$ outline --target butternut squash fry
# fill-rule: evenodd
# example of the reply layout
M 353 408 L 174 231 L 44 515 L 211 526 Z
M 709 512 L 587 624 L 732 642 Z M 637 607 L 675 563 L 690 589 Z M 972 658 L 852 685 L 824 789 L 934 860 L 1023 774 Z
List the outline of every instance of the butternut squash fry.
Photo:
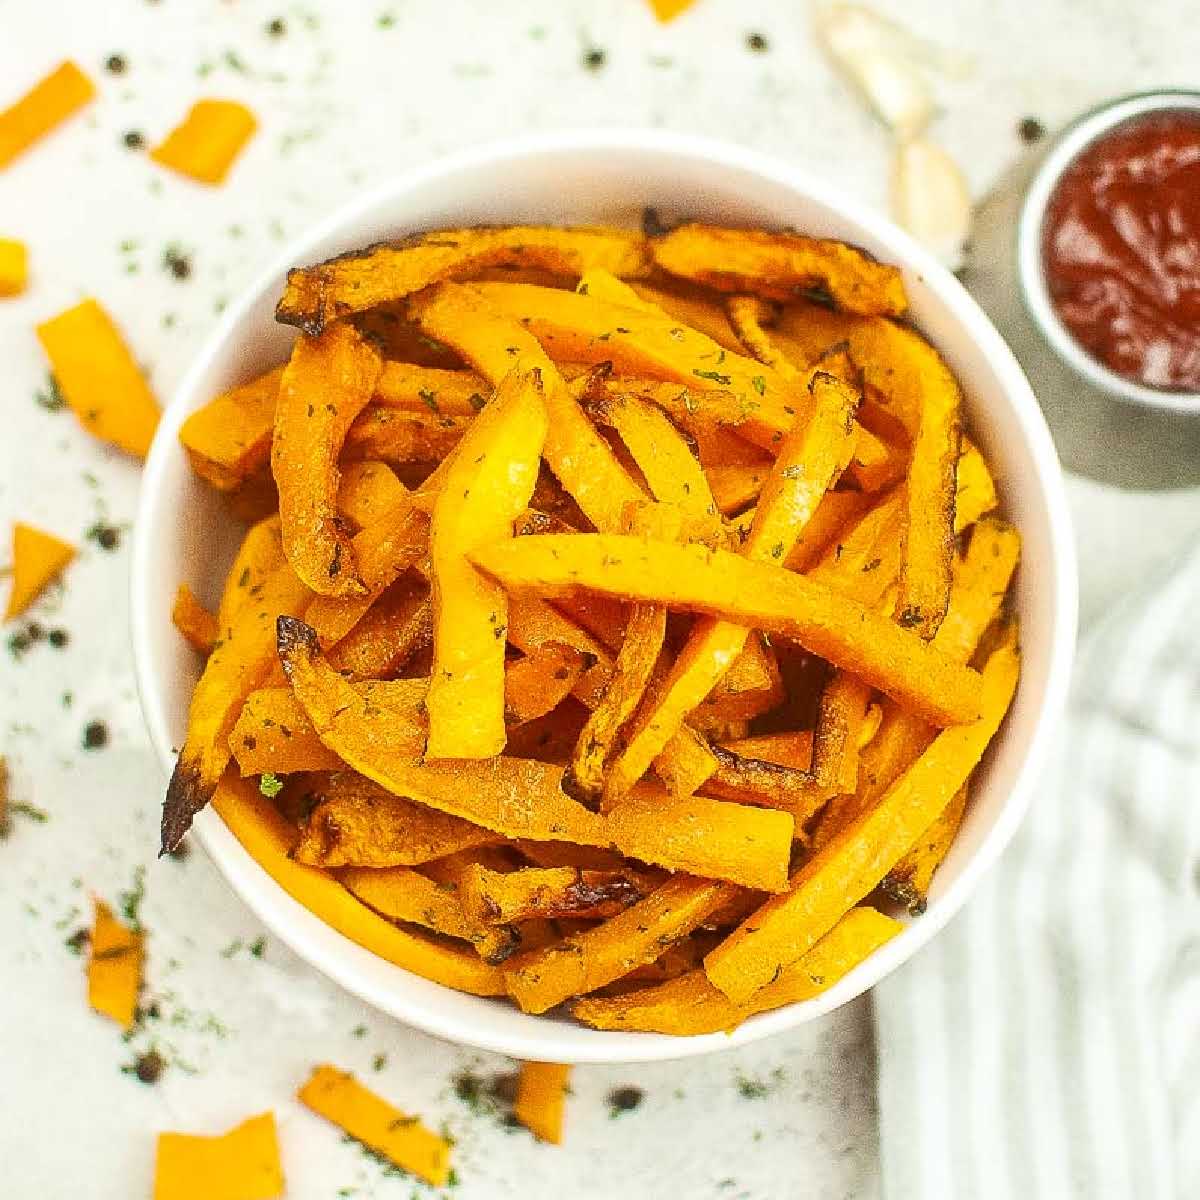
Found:
M 484 938 L 482 923 L 467 917 L 455 894 L 420 872 L 408 867 L 377 868 L 347 867 L 336 872 L 337 880 L 360 900 L 385 917 L 427 927 L 446 936 L 474 943 Z
M 738 514 L 757 500 L 770 468 L 769 461 L 750 465 L 729 465 L 708 467 L 705 472 L 716 503 L 721 513 L 726 516 Z
M 514 1109 L 515 1118 L 540 1140 L 555 1145 L 561 1144 L 565 1098 L 572 1068 L 566 1064 L 525 1061 L 521 1063 Z
M 276 310 L 276 320 L 298 326 L 311 336 L 319 334 L 328 322 L 403 299 L 438 282 L 462 277 L 485 267 L 539 268 L 574 277 L 594 266 L 603 266 L 617 276 L 641 275 L 647 272 L 648 254 L 642 236 L 616 229 L 592 228 L 511 227 L 446 230 L 414 235 L 393 245 L 380 245 L 289 272 L 286 288 Z
M 612 846 L 629 856 L 677 870 L 686 870 L 769 890 L 781 884 L 780 875 L 790 850 L 792 820 L 785 814 L 693 798 L 679 802 L 650 787 L 630 795 L 620 810 L 605 818 L 590 811 L 561 792 L 562 768 L 531 760 L 503 757 L 481 761 L 417 765 L 407 744 L 396 739 L 390 717 L 334 671 L 321 658 L 314 633 L 300 621 L 282 619 L 279 626 L 279 652 L 295 692 L 322 740 L 353 768 L 393 792 L 513 838 L 572 841 L 583 845 Z
M 329 649 L 329 662 L 335 669 L 357 679 L 386 678 L 398 673 L 414 655 L 432 644 L 432 613 L 428 590 L 422 582 L 404 577 L 386 589 L 354 628 Z
M 276 514 L 256 522 L 248 529 L 226 577 L 217 613 L 219 635 L 226 638 L 229 626 L 239 610 L 261 596 L 265 582 L 287 563 L 282 546 L 280 521 Z
M 315 1067 L 310 1077 L 297 1093 L 297 1099 L 316 1114 L 327 1119 L 370 1150 L 435 1187 L 447 1184 L 450 1172 L 450 1143 L 424 1126 L 419 1120 L 400 1111 L 361 1084 L 350 1074 L 327 1065 Z
M 172 610 L 172 622 L 183 637 L 201 656 L 206 656 L 212 651 L 219 634 L 216 616 L 203 605 L 185 582 L 178 586 Z
M 504 670 L 504 718 L 507 725 L 518 725 L 538 719 L 555 709 L 576 687 L 589 661 L 578 650 L 562 645 L 548 644 L 516 660 L 507 663 Z
M 570 867 L 525 867 L 511 872 L 496 872 L 476 863 L 464 873 L 459 885 L 458 900 L 464 912 L 475 921 L 488 925 L 520 923 L 535 918 L 559 919 L 566 918 L 604 919 L 614 916 L 640 899 L 643 893 L 638 877 L 627 869 L 599 870 Z
M 298 338 L 281 380 L 271 450 L 272 473 L 278 486 L 284 550 L 297 575 L 318 595 L 337 596 L 362 594 L 366 589 L 349 539 L 338 525 L 336 502 L 339 478 L 337 460 L 351 423 L 369 401 L 382 366 L 378 352 L 349 325 L 337 327 L 318 339 Z
M 337 508 L 344 527 L 349 531 L 357 532 L 387 516 L 395 506 L 402 503 L 411 494 L 387 463 L 377 460 L 366 460 L 348 463 L 342 471 L 337 492 Z
M 972 441 L 964 434 L 957 469 L 955 519 L 955 533 L 960 534 L 982 516 L 995 508 L 999 502 L 994 480 L 984 458 Z
M 849 312 L 901 316 L 908 306 L 899 269 L 875 262 L 861 251 L 842 242 L 805 237 L 797 234 L 732 229 L 688 223 L 651 242 L 655 263 L 667 272 L 722 291 L 749 292 L 769 298 L 786 300 L 817 287 L 827 293 L 838 307 Z
M 8 108 L 0 112 L 0 172 L 22 153 L 93 99 L 97 91 L 91 81 L 74 62 L 68 60 L 63 62 Z
M 991 654 L 983 674 L 982 716 L 971 724 L 944 731 L 873 809 L 863 814 L 803 864 L 793 877 L 790 891 L 767 901 L 705 958 L 705 972 L 709 980 L 736 1004 L 743 1003 L 774 978 L 778 970 L 798 960 L 855 904 L 869 893 L 899 860 L 968 779 L 1006 714 L 1016 687 L 1020 663 L 1012 637 Z
M 386 868 L 426 864 L 463 851 L 493 844 L 500 840 L 496 834 L 458 818 L 392 795 L 365 777 L 344 770 L 316 788 L 317 802 L 302 830 L 293 852 L 296 861 L 312 866 Z
M 631 599 L 660 603 L 742 623 L 792 638 L 813 653 L 848 670 L 938 725 L 965 723 L 979 716 L 979 674 L 952 662 L 941 652 L 853 600 L 772 563 L 757 563 L 726 551 L 656 542 L 624 535 L 581 534 L 528 537 L 475 550 L 471 560 L 511 590 L 528 589 L 547 595 L 567 593 L 583 588 Z
M 4 619 L 9 620 L 22 614 L 37 598 L 49 583 L 59 576 L 77 553 L 74 546 L 38 528 L 19 521 L 13 524 L 11 569 L 12 583 Z
M 934 874 L 946 856 L 956 837 L 965 816 L 968 797 L 968 787 L 964 785 L 940 814 L 920 836 L 917 842 L 886 875 L 880 885 L 880 892 L 893 902 L 906 908 L 910 915 L 919 916 L 925 912 L 930 885 Z
M 193 692 L 189 709 L 187 733 L 167 789 L 161 824 L 162 852 L 168 852 L 178 845 L 196 815 L 209 801 L 230 759 L 229 736 L 246 697 L 264 682 L 274 660 L 274 630 L 277 617 L 283 613 L 302 613 L 311 594 L 287 563 L 263 581 L 259 593 L 236 610 L 207 661 Z
M 37 326 L 36 332 L 62 393 L 86 432 L 140 459 L 146 456 L 160 417 L 160 409 L 145 377 L 110 317 L 95 299 L 88 299 Z
M 269 463 L 275 411 L 283 369 L 279 367 L 221 394 L 190 415 L 181 427 L 179 436 L 194 472 L 221 491 L 232 491 Z
M 508 598 L 508 641 L 528 656 L 551 646 L 566 646 L 576 651 L 593 664 L 582 673 L 572 692 L 585 705 L 593 708 L 609 685 L 614 667 L 613 659 L 606 647 L 556 608 L 531 595 L 519 595 Z
M 155 1165 L 154 1200 L 192 1200 L 197 1194 L 197 1186 L 202 1187 L 205 1200 L 273 1200 L 284 1195 L 285 1186 L 273 1113 L 266 1112 L 244 1121 L 221 1135 L 211 1136 L 166 1132 L 158 1134 Z
M 257 121 L 253 113 L 244 105 L 235 101 L 204 99 L 193 104 L 185 117 L 150 154 L 151 159 L 166 167 L 201 183 L 216 185 L 222 183 L 231 167 L 257 128 Z
M 87 971 L 89 1005 L 94 1011 L 109 1018 L 126 1030 L 131 1028 L 135 1019 L 138 996 L 142 983 L 143 935 L 139 930 L 131 930 L 119 922 L 106 902 L 94 899 L 94 918 L 90 941 L 91 948 Z
M 429 735 L 426 753 L 431 758 L 485 758 L 501 753 L 505 742 L 505 691 L 504 672 L 508 601 L 503 589 L 468 563 L 466 555 L 473 547 L 507 535 L 531 497 L 548 426 L 539 373 L 512 374 L 502 381 L 493 400 L 473 423 L 450 470 L 431 517 L 430 549 L 434 631 L 434 658 L 428 699 Z
M 229 748 L 243 776 L 264 774 L 289 775 L 297 772 L 336 771 L 345 767 L 341 759 L 321 742 L 301 706 L 287 686 L 266 686 L 255 689 L 247 696 L 229 735 Z
M 667 881 L 642 900 L 613 918 L 543 949 L 513 957 L 504 969 L 508 992 L 524 1012 L 543 1013 L 573 996 L 584 995 L 610 983 L 637 967 L 660 956 L 668 945 L 690 933 L 737 891 L 731 884 L 681 875 Z
M 643 280 L 633 280 L 628 286 L 637 294 L 644 304 L 666 315 L 675 323 L 687 326 L 703 334 L 728 351 L 741 352 L 741 344 L 721 304 L 713 300 L 710 293 L 681 281 L 660 279 L 653 283 Z
M 325 871 L 294 861 L 290 854 L 297 839 L 296 831 L 252 783 L 229 773 L 223 777 L 213 797 L 213 806 L 242 846 L 286 892 L 343 935 L 390 962 L 446 986 L 477 995 L 494 995 L 502 991 L 501 977 L 495 969 L 481 962 L 474 952 L 421 937 L 395 925 L 370 910 Z
M 385 361 L 375 390 L 374 403 L 383 406 L 441 416 L 470 418 L 484 407 L 493 389 L 483 378 L 471 371 L 428 367 L 409 362 Z
M 817 775 L 810 765 L 799 767 L 747 756 L 718 747 L 714 750 L 718 758 L 718 767 L 701 788 L 705 794 L 742 803 L 777 809 L 790 813 L 799 829 L 829 797 L 834 789 Z
M 733 1030 L 750 1016 L 809 999 L 828 989 L 903 929 L 903 924 L 869 907 L 853 907 L 814 946 L 744 1003 L 735 1005 L 705 977 L 703 970 L 695 970 L 661 984 L 614 997 L 583 997 L 572 1005 L 572 1014 L 588 1026 L 599 1029 L 655 1032 L 679 1036 L 692 1036 Z
M 344 452 L 347 459 L 363 458 L 378 459 L 391 464 L 402 465 L 413 463 L 440 463 L 457 445 L 472 422 L 472 417 L 438 415 L 427 411 L 409 411 L 370 403 L 356 418 L 346 437 Z
M 10 297 L 18 295 L 24 291 L 28 282 L 28 254 L 25 244 L 14 239 L 0 238 L 0 297 Z
M 811 418 L 798 423 L 783 446 L 766 482 L 753 525 L 740 552 L 752 561 L 782 562 L 829 487 L 846 467 L 852 445 L 853 416 L 859 397 L 832 377 L 823 373 L 814 375 L 811 382 L 814 401 Z M 749 626 L 712 618 L 700 619 L 676 659 L 656 707 L 643 714 L 605 780 L 606 803 L 616 803 L 648 767 L 668 739 L 710 693 L 745 646 L 750 633 Z
M 549 422 L 543 453 L 547 464 L 590 521 L 600 529 L 618 529 L 626 504 L 641 504 L 646 497 L 571 397 L 557 370 L 536 339 L 516 321 L 493 308 L 473 290 L 458 284 L 439 284 L 411 300 L 410 315 L 426 333 L 453 347 L 494 387 L 513 369 L 540 371 Z

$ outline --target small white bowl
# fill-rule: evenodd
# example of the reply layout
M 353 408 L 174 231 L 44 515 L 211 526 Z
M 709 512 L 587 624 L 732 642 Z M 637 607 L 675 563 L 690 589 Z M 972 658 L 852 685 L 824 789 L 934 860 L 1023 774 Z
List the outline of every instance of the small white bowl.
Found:
M 529 1059 L 575 1063 L 643 1061 L 687 1056 L 746 1044 L 827 1013 L 862 993 L 903 963 L 947 923 L 1012 837 L 1027 806 L 1066 696 L 1074 644 L 1077 602 L 1073 544 L 1059 463 L 1040 410 L 1021 370 L 994 328 L 958 282 L 895 226 L 820 182 L 814 174 L 739 148 L 668 132 L 597 131 L 525 138 L 471 149 L 403 176 L 355 201 L 293 243 L 223 317 L 165 413 L 145 469 L 132 564 L 132 633 L 140 695 L 151 737 L 166 772 L 182 739 L 198 663 L 170 623 L 173 592 L 182 580 L 213 602 L 240 533 L 229 526 L 217 498 L 193 475 L 177 438 L 183 419 L 212 396 L 283 359 L 295 331 L 275 324 L 272 313 L 288 268 L 417 230 L 477 223 L 637 224 L 645 205 L 670 218 L 692 217 L 718 223 L 786 227 L 847 240 L 904 269 L 914 320 L 944 355 L 963 385 L 970 429 L 995 470 L 1006 516 L 1020 528 L 1025 546 L 1016 588 L 1024 667 L 1014 707 L 975 782 L 969 815 L 949 856 L 935 879 L 927 912 L 827 992 L 811 1000 L 752 1018 L 733 1033 L 680 1038 L 652 1034 L 593 1031 L 563 1019 L 525 1015 L 505 1002 L 462 995 L 395 967 L 342 937 L 285 893 L 249 856 L 212 810 L 197 816 L 195 833 L 238 893 L 275 934 L 340 985 L 408 1024 L 458 1043 Z

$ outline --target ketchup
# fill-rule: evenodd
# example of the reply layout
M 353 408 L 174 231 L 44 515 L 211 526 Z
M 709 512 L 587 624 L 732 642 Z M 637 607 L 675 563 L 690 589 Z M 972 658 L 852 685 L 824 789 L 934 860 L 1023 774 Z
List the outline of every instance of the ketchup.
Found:
M 1064 326 L 1087 352 L 1118 375 L 1159 390 L 1200 392 L 1200 112 L 1173 110 L 1131 119 L 1091 142 L 1064 171 L 1049 201 L 1043 225 L 1042 264 L 1051 301 Z

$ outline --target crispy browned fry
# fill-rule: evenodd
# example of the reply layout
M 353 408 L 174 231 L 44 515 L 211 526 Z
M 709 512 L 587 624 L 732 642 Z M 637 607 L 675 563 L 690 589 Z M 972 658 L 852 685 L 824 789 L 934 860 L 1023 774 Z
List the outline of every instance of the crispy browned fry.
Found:
M 392 464 L 427 463 L 441 462 L 457 445 L 474 418 L 421 411 L 410 411 L 371 403 L 360 413 L 351 426 L 345 440 L 345 454 L 348 459 L 360 458 L 375 459 Z
M 1004 718 L 1016 687 L 1020 663 L 1012 637 L 991 654 L 983 674 L 982 714 L 976 722 L 944 731 L 874 807 L 856 819 L 802 865 L 793 877 L 789 892 L 769 900 L 705 958 L 705 972 L 711 982 L 737 1004 L 743 1003 L 811 948 L 854 905 L 867 895 L 913 844 L 967 780 Z
M 185 582 L 178 586 L 172 610 L 172 622 L 187 642 L 202 655 L 208 656 L 220 635 L 216 615 L 205 607 Z
M 378 352 L 349 325 L 335 328 L 319 338 L 298 338 L 281 380 L 271 447 L 272 473 L 279 491 L 284 550 L 297 575 L 317 594 L 333 596 L 360 594 L 364 589 L 350 542 L 337 522 L 338 458 L 351 423 L 370 400 L 382 364 Z
M 660 956 L 669 944 L 689 934 L 736 891 L 731 885 L 682 875 L 669 880 L 637 904 L 597 926 L 541 950 L 517 956 L 508 963 L 505 972 L 508 991 L 525 1012 L 543 1013 L 573 996 L 582 995 L 613 982 L 635 968 Z
M 228 744 L 243 776 L 268 773 L 284 775 L 296 772 L 336 770 L 344 766 L 340 758 L 320 741 L 304 711 L 288 687 L 264 686 L 252 691 L 247 697 L 229 735 Z
M 460 851 L 494 844 L 501 840 L 496 834 L 460 819 L 391 794 L 368 779 L 349 771 L 340 771 L 316 789 L 317 800 L 293 852 L 298 862 L 327 867 L 359 866 L 377 868 L 418 865 L 445 858 Z
M 217 397 L 190 415 L 181 427 L 179 436 L 195 472 L 212 485 L 223 491 L 232 491 L 266 465 L 269 459 L 275 410 L 283 369 L 278 367 Z
M 485 267 L 535 268 L 575 277 L 592 267 L 601 266 L 618 276 L 643 276 L 649 267 L 645 241 L 639 234 L 613 229 L 524 227 L 447 230 L 418 234 L 393 245 L 378 245 L 362 252 L 339 256 L 319 265 L 290 271 L 284 293 L 276 309 L 276 320 L 298 326 L 311 335 L 319 334 L 328 322 L 404 298 L 441 280 L 458 278 Z
M 543 454 L 552 471 L 596 528 L 617 529 L 627 503 L 641 503 L 645 496 L 571 397 L 557 370 L 536 339 L 514 319 L 493 309 L 476 291 L 457 284 L 441 284 L 413 298 L 410 307 L 414 319 L 426 332 L 454 347 L 494 386 L 513 369 L 540 370 L 549 422 Z
M 542 646 L 506 665 L 504 683 L 504 710 L 506 724 L 513 725 L 535 720 L 556 708 L 575 688 L 591 661 L 578 650 L 568 646 L 550 643 Z
M 322 661 L 314 632 L 301 622 L 282 620 L 279 627 L 279 652 L 294 690 L 322 740 L 356 770 L 394 792 L 513 838 L 574 841 L 586 845 L 614 846 L 626 855 L 677 870 L 684 870 L 767 889 L 779 886 L 790 848 L 793 821 L 786 814 L 698 799 L 676 800 L 649 786 L 630 796 L 618 811 L 602 817 L 567 797 L 561 789 L 562 769 L 532 760 L 508 758 L 419 765 L 406 731 L 379 705 L 372 702 L 368 684 L 351 685 Z
M 703 970 L 692 971 L 654 987 L 644 988 L 615 997 L 591 997 L 580 999 L 572 1007 L 572 1014 L 594 1029 L 633 1030 L 688 1036 L 732 1030 L 750 1016 L 811 998 L 826 990 L 903 929 L 903 924 L 869 907 L 854 907 L 804 955 L 780 971 L 780 975 L 744 1003 L 737 1006 L 707 980 Z
M 469 418 L 484 407 L 492 391 L 492 387 L 475 372 L 420 366 L 412 362 L 385 361 L 377 381 L 373 404 L 441 416 Z
M 555 919 L 564 918 L 606 919 L 614 916 L 642 897 L 641 880 L 630 870 L 592 870 L 569 867 L 526 867 L 507 872 L 497 872 L 477 863 L 464 873 L 459 884 L 458 901 L 471 919 L 489 925 L 518 923 L 535 918 Z
M 887 874 L 880 885 L 880 891 L 889 899 L 907 909 L 911 916 L 920 916 L 926 909 L 929 889 L 935 872 L 945 858 L 957 835 L 965 816 L 968 798 L 968 787 L 964 785 L 941 813 L 921 835 L 917 842 Z
M 428 589 L 421 581 L 404 576 L 386 589 L 352 630 L 330 647 L 328 660 L 335 669 L 357 679 L 385 678 L 395 674 L 415 655 L 432 644 L 432 613 Z
M 798 830 L 832 794 L 830 787 L 818 779 L 810 767 L 798 767 L 746 756 L 718 747 L 714 749 L 718 759 L 718 768 L 703 786 L 703 793 L 742 803 L 778 809 L 793 814 Z
M 514 371 L 501 382 L 494 398 L 474 422 L 453 462 L 431 516 L 430 555 L 434 623 L 434 658 L 428 699 L 429 734 L 426 752 L 432 758 L 486 758 L 501 752 L 505 742 L 505 653 L 508 616 L 507 596 L 494 580 L 480 573 L 465 557 L 471 548 L 511 534 L 514 521 L 529 504 L 547 431 L 547 413 L 540 374 L 535 370 L 525 375 Z
M 667 272 L 722 291 L 749 292 L 784 301 L 815 288 L 828 294 L 837 306 L 849 312 L 898 316 L 906 312 L 907 305 L 902 276 L 897 268 L 875 262 L 862 251 L 839 241 L 806 237 L 796 234 L 733 229 L 688 223 L 651 242 L 655 262 Z
M 859 676 L 863 681 L 900 701 L 937 725 L 971 722 L 979 713 L 980 682 L 978 673 L 953 662 L 943 653 L 853 599 L 771 563 L 754 562 L 726 551 L 660 542 L 622 535 L 579 534 L 527 537 L 486 547 L 472 553 L 473 561 L 513 591 L 531 590 L 550 595 L 586 589 L 698 612 L 790 637 L 813 653 Z

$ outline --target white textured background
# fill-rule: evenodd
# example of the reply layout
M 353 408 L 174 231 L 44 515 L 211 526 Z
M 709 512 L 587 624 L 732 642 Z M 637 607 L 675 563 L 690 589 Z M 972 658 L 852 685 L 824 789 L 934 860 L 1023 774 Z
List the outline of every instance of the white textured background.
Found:
M 269 940 L 262 959 L 245 949 L 261 931 L 202 855 L 158 864 L 153 859 L 161 781 L 141 727 L 127 650 L 126 544 L 110 554 L 87 542 L 62 591 L 33 615 L 71 633 L 66 649 L 37 645 L 19 660 L 0 649 L 0 748 L 13 766 L 13 798 L 45 811 L 44 824 L 18 814 L 11 838 L 0 846 L 0 1198 L 126 1200 L 149 1195 L 155 1132 L 166 1127 L 213 1133 L 264 1107 L 276 1110 L 292 1198 L 427 1196 L 412 1180 L 391 1178 L 288 1098 L 314 1061 L 329 1060 L 362 1073 L 397 1102 L 456 1134 L 459 1197 L 873 1197 L 878 1191 L 869 1001 L 759 1047 L 682 1064 L 577 1071 L 563 1150 L 542 1147 L 467 1110 L 449 1084 L 458 1069 L 506 1070 L 503 1060 L 463 1053 L 371 1013 Z M 444 151 L 515 131 L 585 125 L 655 125 L 719 136 L 815 166 L 853 193 L 884 203 L 888 144 L 813 50 L 804 3 L 705 0 L 677 23 L 660 28 L 638 0 L 329 0 L 300 4 L 262 0 L 0 0 L 0 106 L 68 55 L 100 84 L 100 101 L 0 177 L 0 233 L 29 243 L 34 281 L 25 297 L 0 302 L 0 528 L 21 517 L 77 542 L 99 517 L 126 524 L 136 508 L 137 467 L 89 441 L 68 413 L 46 414 L 33 400 L 45 370 L 32 325 L 91 293 L 111 309 L 165 402 L 220 308 L 286 239 L 365 186 Z M 1042 3 L 915 0 L 880 4 L 922 33 L 976 56 L 972 78 L 944 86 L 937 132 L 981 194 L 1021 151 L 1015 125 L 1028 114 L 1054 127 L 1084 107 L 1127 90 L 1194 79 L 1200 37 L 1184 0 L 1046 0 Z M 1200 521 L 1198 493 L 1130 494 L 1071 480 L 1081 550 L 1085 616 L 1093 616 L 1131 579 L 1174 551 Z M 115 900 L 145 866 L 149 993 L 162 1014 L 132 1046 L 84 1005 L 82 963 L 63 942 L 85 919 L 91 892 Z M 120 144 L 126 130 L 142 130 L 152 144 L 202 95 L 240 97 L 255 109 L 263 126 L 224 187 L 210 191 L 169 174 Z M 158 1085 L 147 1088 L 120 1070 L 153 1041 L 174 1061 Z M 630 1082 L 646 1089 L 641 1108 L 613 1120 L 605 1100 L 610 1087 Z M 108 722 L 110 746 L 85 753 L 81 730 L 94 717 Z M 161 262 L 171 243 L 191 255 L 191 278 L 175 280 Z M 116 51 L 129 60 L 124 76 L 105 74 L 103 60 Z M 590 47 L 607 52 L 600 70 L 581 65 Z M 767 53 L 746 49 L 749 30 L 768 37 Z M 279 40 L 264 31 L 275 16 L 288 26 Z

